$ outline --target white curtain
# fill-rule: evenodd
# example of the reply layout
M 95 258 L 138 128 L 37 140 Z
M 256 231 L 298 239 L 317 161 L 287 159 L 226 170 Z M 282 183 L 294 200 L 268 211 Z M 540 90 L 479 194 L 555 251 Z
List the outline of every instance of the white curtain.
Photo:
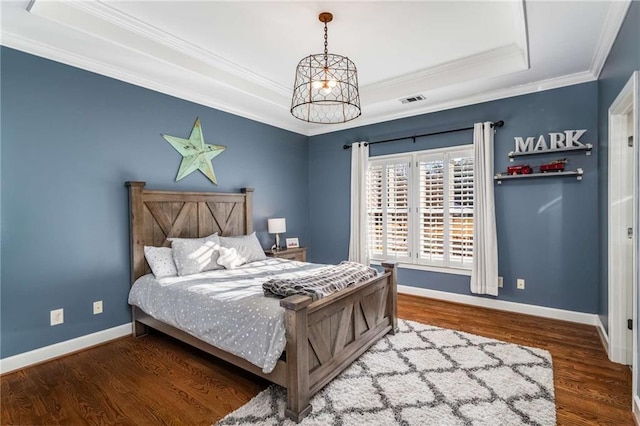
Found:
M 494 142 L 493 129 L 490 122 L 474 124 L 474 168 L 475 172 L 474 193 L 474 235 L 473 264 L 471 278 L 471 293 L 498 296 L 498 267 L 497 238 L 495 212 L 493 170 L 493 146 Z
M 351 172 L 351 201 L 350 226 L 349 260 L 369 266 L 369 256 L 367 244 L 366 180 L 369 154 L 369 147 L 366 142 L 352 143 Z

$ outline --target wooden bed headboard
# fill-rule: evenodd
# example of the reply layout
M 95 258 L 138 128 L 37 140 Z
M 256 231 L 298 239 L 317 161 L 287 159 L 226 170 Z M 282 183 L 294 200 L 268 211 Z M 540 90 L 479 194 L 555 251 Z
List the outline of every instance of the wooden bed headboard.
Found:
M 136 182 L 130 181 L 125 183 L 129 190 L 131 253 L 131 283 L 143 275 L 151 271 L 144 257 L 143 246 L 169 246 L 168 237 L 194 238 L 203 237 L 216 233 L 225 236 L 250 234 L 253 230 L 252 203 L 253 188 L 242 188 L 241 193 L 184 192 L 170 191 L 145 190 L 146 182 Z

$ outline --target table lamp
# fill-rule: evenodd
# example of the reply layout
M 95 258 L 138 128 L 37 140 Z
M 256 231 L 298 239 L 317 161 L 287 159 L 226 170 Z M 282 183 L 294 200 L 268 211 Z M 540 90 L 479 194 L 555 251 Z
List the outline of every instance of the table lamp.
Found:
M 280 250 L 280 241 L 279 234 L 286 232 L 286 222 L 285 218 L 272 218 L 268 220 L 268 233 L 275 234 L 275 243 L 272 247 L 272 250 Z

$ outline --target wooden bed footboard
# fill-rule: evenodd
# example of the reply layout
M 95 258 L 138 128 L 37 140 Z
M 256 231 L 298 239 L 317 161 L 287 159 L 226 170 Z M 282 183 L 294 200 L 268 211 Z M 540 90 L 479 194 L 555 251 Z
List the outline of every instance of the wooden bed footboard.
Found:
M 384 263 L 384 274 L 366 282 L 346 289 L 314 302 L 307 296 L 291 296 L 281 301 L 281 305 L 285 310 L 285 318 L 287 337 L 286 355 L 287 373 L 287 399 L 286 416 L 298 422 L 311 412 L 310 398 L 347 367 L 364 352 L 388 332 L 395 334 L 397 327 L 397 288 L 395 263 Z
M 137 307 L 132 307 L 134 336 L 144 335 L 149 327 L 162 332 L 287 388 L 287 402 L 286 415 L 298 422 L 311 411 L 310 398 L 385 334 L 395 332 L 397 325 L 397 298 L 396 267 L 394 263 L 383 263 L 384 273 L 367 281 L 345 289 L 314 302 L 307 296 L 292 296 L 281 301 L 281 305 L 285 310 L 286 334 L 286 360 L 280 359 L 271 373 L 265 373 L 258 367 L 239 357 L 208 344 L 179 329 L 164 323 L 146 314 Z M 147 190 L 145 182 L 128 182 L 130 201 L 131 251 L 131 283 L 151 271 L 144 257 L 144 246 L 169 246 L 169 237 L 198 238 L 217 233 L 224 236 L 247 235 L 253 232 L 252 200 L 253 188 L 243 188 L 240 193 L 220 193 Z
M 134 306 L 133 313 L 134 335 L 139 337 L 147 333 L 147 326 L 162 332 L 286 388 L 287 396 L 286 416 L 298 423 L 313 409 L 309 402 L 312 396 L 320 390 L 388 332 L 394 335 L 397 328 L 397 283 L 395 263 L 383 263 L 384 273 L 372 279 L 313 302 L 309 296 L 294 295 L 281 300 L 280 304 L 285 310 L 286 341 L 285 360 L 280 359 L 272 373 L 265 373 L 258 367 L 241 358 L 208 344 L 185 332 L 155 319 Z

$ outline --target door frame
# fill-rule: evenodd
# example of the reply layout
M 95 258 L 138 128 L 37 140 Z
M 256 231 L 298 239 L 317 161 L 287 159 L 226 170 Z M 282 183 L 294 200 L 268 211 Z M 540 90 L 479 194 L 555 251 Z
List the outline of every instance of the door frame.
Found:
M 638 190 L 639 162 L 638 157 L 640 140 L 638 101 L 639 93 L 639 72 L 635 71 L 608 110 L 608 138 L 609 142 L 608 157 L 608 295 L 608 320 L 609 354 L 611 361 L 626 364 L 631 362 L 633 373 L 633 395 L 636 395 L 637 373 L 637 330 L 638 258 Z M 628 145 L 625 137 L 628 129 L 627 115 L 633 110 L 633 164 L 632 176 L 633 182 L 632 245 L 633 250 L 631 276 L 633 305 L 632 319 L 634 324 L 632 348 L 626 348 L 626 303 L 624 282 L 630 277 L 624 275 L 628 272 L 622 259 L 617 255 L 620 251 L 619 244 L 628 237 L 619 232 L 612 232 L 615 224 L 619 224 L 619 216 L 613 208 L 614 203 L 622 197 L 620 183 L 624 177 L 621 169 L 618 165 L 623 155 L 628 155 Z

